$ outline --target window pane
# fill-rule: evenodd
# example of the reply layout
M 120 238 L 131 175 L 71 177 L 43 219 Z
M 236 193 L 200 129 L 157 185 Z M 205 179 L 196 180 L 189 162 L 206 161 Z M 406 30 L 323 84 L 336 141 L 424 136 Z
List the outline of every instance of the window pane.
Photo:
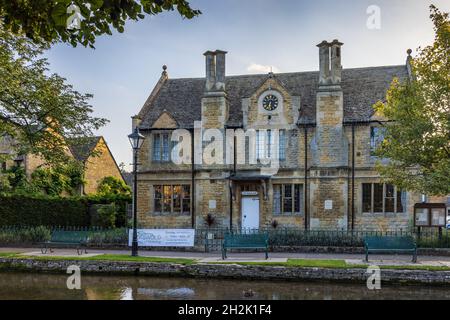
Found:
M 154 202 L 154 211 L 158 213 L 162 212 L 161 209 L 161 199 L 156 199 L 155 197 Z
M 171 212 L 172 192 L 172 187 L 170 186 L 164 186 L 163 189 L 163 211 L 166 212 Z
M 405 212 L 404 211 L 405 206 L 406 202 L 406 192 L 401 191 L 397 191 L 397 197 L 396 212 L 401 213 Z
M 184 198 L 183 201 L 183 213 L 185 214 L 189 214 L 191 212 L 190 199 L 188 198 Z
M 392 185 L 386 184 L 385 187 L 386 192 L 385 199 L 385 212 L 394 212 L 394 186 Z
M 160 136 L 159 134 L 155 134 L 153 137 L 153 161 L 161 161 L 161 143 Z
M 281 186 L 279 185 L 274 185 L 273 188 L 273 213 L 276 214 L 281 214 Z
M 283 212 L 286 214 L 291 214 L 293 210 L 292 203 L 292 185 L 283 185 L 283 192 L 284 190 L 283 199 Z
M 374 189 L 374 212 L 379 213 L 383 212 L 383 184 L 375 184 L 373 185 Z
M 169 155 L 170 150 L 169 145 L 169 136 L 168 134 L 164 134 L 163 137 L 163 146 L 162 157 L 162 161 L 167 162 L 168 162 L 170 158 Z
M 265 149 L 266 143 L 266 131 L 264 130 L 258 130 L 257 133 L 257 141 L 256 145 L 257 149 L 257 158 L 260 159 L 265 159 L 266 157 L 266 153 Z
M 291 198 L 289 197 L 292 197 L 292 185 L 284 185 L 284 195 L 285 199 L 287 197 Z
M 158 212 L 162 212 L 162 186 L 154 186 L 154 211 L 160 213 Z
M 272 132 L 271 130 L 267 130 L 266 145 L 266 149 L 265 156 L 266 154 L 268 159 L 269 157 L 270 159 L 272 152 L 273 141 Z
M 285 130 L 280 130 L 279 135 L 279 160 L 286 160 L 286 134 Z
M 188 185 L 183 185 L 183 198 L 190 198 L 190 186 Z
M 189 214 L 191 211 L 191 207 L 190 202 L 191 204 L 190 195 L 190 186 L 188 185 L 183 185 L 182 188 L 182 195 L 183 199 L 182 206 L 182 212 L 185 214 Z
M 173 186 L 173 212 L 176 213 L 180 213 L 181 211 L 181 203 L 182 193 L 181 186 Z
M 302 211 L 302 207 L 303 203 L 302 198 L 303 200 L 303 185 L 299 184 L 296 184 L 294 187 L 294 212 L 297 213 L 301 213 Z
M 385 134 L 385 128 L 381 127 L 371 127 L 371 138 L 370 142 L 371 150 L 371 154 L 373 155 L 375 151 L 380 145 L 383 142 Z
M 386 198 L 385 201 L 385 212 L 392 213 L 394 212 L 394 198 Z
M 386 197 L 388 197 L 393 198 L 394 196 L 394 186 L 389 184 L 386 184 Z
M 372 196 L 371 192 L 372 188 L 372 184 L 363 184 L 362 187 L 363 191 L 362 198 L 363 203 L 362 204 L 363 212 L 366 213 L 370 213 L 371 211 L 371 204 Z

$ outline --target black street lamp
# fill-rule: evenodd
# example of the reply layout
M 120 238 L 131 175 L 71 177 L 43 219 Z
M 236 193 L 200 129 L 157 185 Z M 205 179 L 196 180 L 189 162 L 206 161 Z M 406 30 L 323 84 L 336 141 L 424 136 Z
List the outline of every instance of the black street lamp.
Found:
M 138 247 L 137 224 L 137 160 L 138 152 L 144 142 L 145 138 L 139 131 L 138 127 L 136 127 L 133 132 L 133 133 L 128 136 L 130 142 L 133 150 L 133 175 L 134 179 L 133 186 L 133 228 L 132 249 L 132 256 L 138 256 Z

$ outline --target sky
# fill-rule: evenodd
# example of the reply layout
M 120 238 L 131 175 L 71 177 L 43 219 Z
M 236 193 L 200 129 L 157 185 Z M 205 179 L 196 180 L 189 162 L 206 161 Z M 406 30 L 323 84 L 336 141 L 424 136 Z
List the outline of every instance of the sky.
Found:
M 228 51 L 226 65 L 228 75 L 274 72 L 293 72 L 318 70 L 319 58 L 317 44 L 324 40 L 338 39 L 343 42 L 342 61 L 344 68 L 404 64 L 406 60 L 406 51 L 431 44 L 434 37 L 433 26 L 429 17 L 429 6 L 432 2 L 443 11 L 450 12 L 450 1 L 443 0 L 236 0 L 189 0 L 191 6 L 202 11 L 202 15 L 191 20 L 181 18 L 176 11 L 148 17 L 138 22 L 129 21 L 123 34 L 116 33 L 99 37 L 96 41 L 96 49 L 80 47 L 74 48 L 66 44 L 58 44 L 46 53 L 52 71 L 66 78 L 80 92 L 94 94 L 91 104 L 95 115 L 109 119 L 110 123 L 95 134 L 104 136 L 117 162 L 122 162 L 130 169 L 131 149 L 127 136 L 131 131 L 131 117 L 138 113 L 161 75 L 163 65 L 167 65 L 170 78 L 205 77 L 204 51 L 219 49 Z

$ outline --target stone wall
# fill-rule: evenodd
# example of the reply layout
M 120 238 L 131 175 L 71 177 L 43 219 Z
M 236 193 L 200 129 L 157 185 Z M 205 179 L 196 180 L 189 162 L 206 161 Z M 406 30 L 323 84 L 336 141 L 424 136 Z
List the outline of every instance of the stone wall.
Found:
M 118 167 L 103 138 L 99 140 L 99 141 L 95 149 L 94 148 L 95 155 L 91 156 L 86 160 L 85 164 L 85 168 L 84 179 L 86 182 L 84 186 L 84 194 L 92 194 L 97 192 L 97 189 L 100 182 L 104 177 L 112 176 L 121 180 L 123 180 L 123 178 Z
M 0 270 L 66 273 L 68 267 L 72 265 L 79 265 L 82 273 L 127 274 L 157 276 L 171 276 L 205 278 L 260 280 L 305 281 L 334 281 L 366 284 L 368 277 L 365 268 L 340 269 L 322 268 L 304 268 L 257 265 L 259 266 L 228 264 L 197 264 L 187 265 L 163 263 L 128 262 L 72 260 L 52 260 L 16 259 L 0 258 Z M 390 270 L 382 269 L 381 274 L 382 283 L 387 284 L 399 283 L 441 285 L 450 285 L 450 271 L 398 270 Z

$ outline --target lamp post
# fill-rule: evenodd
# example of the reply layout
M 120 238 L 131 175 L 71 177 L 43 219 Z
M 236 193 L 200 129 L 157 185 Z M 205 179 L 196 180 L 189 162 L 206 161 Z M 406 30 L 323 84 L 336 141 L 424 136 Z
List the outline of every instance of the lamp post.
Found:
M 132 249 L 132 256 L 138 256 L 138 247 L 137 224 L 137 164 L 138 152 L 141 147 L 143 143 L 145 138 L 139 131 L 138 127 L 136 127 L 133 132 L 133 133 L 128 136 L 130 142 L 133 150 L 133 199 L 133 226 Z

